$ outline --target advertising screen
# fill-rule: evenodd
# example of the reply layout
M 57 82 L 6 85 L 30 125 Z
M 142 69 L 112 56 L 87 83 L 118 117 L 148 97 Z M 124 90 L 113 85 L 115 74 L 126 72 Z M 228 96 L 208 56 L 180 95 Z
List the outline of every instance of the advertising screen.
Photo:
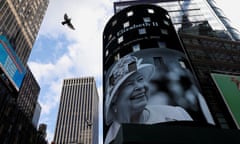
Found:
M 211 73 L 211 77 L 212 77 L 223 99 L 233 119 L 238 127 L 239 129 L 240 127 L 240 107 L 239 109 L 240 103 L 240 75 L 229 74 Z
M 22 81 L 26 72 L 26 70 L 24 66 L 22 64 L 11 46 L 9 42 L 5 36 L 0 35 L 0 67 L 4 72 L 8 78 L 18 91 L 22 83 Z
M 103 112 L 104 116 L 104 138 L 106 144 L 114 141 L 121 124 L 136 124 L 145 125 L 160 124 L 173 125 L 175 124 L 183 126 L 189 125 L 194 126 L 213 126 L 215 123 L 200 88 L 200 85 L 187 57 L 187 56 L 166 10 L 157 6 L 144 4 L 128 7 L 120 11 L 110 19 L 104 30 L 103 37 L 103 49 L 104 56 L 103 60 L 104 66 Z
M 105 124 L 109 126 L 109 130 L 106 137 L 106 142 L 111 141 L 111 137 L 114 137 L 116 129 L 117 129 L 120 123 L 151 124 L 171 122 L 175 122 L 206 123 L 214 125 L 214 122 L 205 100 L 199 89 L 196 79 L 189 68 L 184 54 L 178 51 L 165 48 L 156 48 L 152 49 L 147 49 L 131 53 L 121 58 L 112 66 L 106 75 L 106 91 L 104 107 Z

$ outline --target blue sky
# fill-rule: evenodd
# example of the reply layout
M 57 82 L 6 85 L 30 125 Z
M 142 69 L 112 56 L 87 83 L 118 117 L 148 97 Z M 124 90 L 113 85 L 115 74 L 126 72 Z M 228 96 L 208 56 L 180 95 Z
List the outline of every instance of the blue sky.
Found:
M 104 26 L 113 14 L 113 0 L 50 0 L 49 6 L 48 8 L 36 40 L 28 63 L 41 88 L 39 97 L 39 101 L 42 107 L 41 117 L 40 118 L 39 123 L 46 123 L 48 126 L 47 133 L 49 142 L 53 140 L 54 132 L 56 121 L 59 103 L 62 84 L 64 78 L 68 78 L 90 76 L 94 76 L 96 80 L 101 104 L 102 92 L 102 34 Z M 227 17 L 235 24 L 238 29 L 240 29 L 239 20 L 240 14 L 237 14 L 239 4 L 236 4 L 236 0 L 216 0 L 219 5 L 224 11 Z M 65 12 L 71 17 L 76 30 L 74 31 L 65 26 L 61 25 L 61 21 L 63 20 L 63 16 Z

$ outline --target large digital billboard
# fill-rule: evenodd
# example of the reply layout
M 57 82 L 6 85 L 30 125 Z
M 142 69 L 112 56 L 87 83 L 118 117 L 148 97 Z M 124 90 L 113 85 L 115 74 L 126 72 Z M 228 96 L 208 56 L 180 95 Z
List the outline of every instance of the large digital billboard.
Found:
M 221 95 L 223 100 L 225 103 L 233 119 L 238 127 L 239 129 L 240 127 L 240 89 L 240 74 L 236 75 L 232 74 L 211 73 L 211 77 L 212 77 Z
M 185 55 L 181 52 L 174 50 L 162 48 L 156 48 L 152 49 L 147 49 L 132 53 L 121 58 L 111 67 L 106 75 L 106 92 L 104 104 L 104 112 L 105 124 L 109 126 L 108 132 L 106 136 L 106 143 L 112 140 L 111 138 L 116 136 L 116 133 L 120 123 L 151 124 L 171 122 L 182 122 L 199 123 L 199 125 L 206 123 L 213 125 L 215 124 L 206 102 L 198 86 L 196 79 L 189 68 Z
M 22 81 L 26 72 L 26 70 L 25 68 L 14 51 L 11 45 L 6 37 L 2 35 L 0 35 L 0 67 L 4 72 L 5 74 L 14 86 L 15 86 L 16 90 L 20 90 L 19 89 L 22 83 Z
M 103 57 L 104 69 L 103 75 L 104 79 L 103 99 L 104 129 L 104 138 L 105 144 L 108 144 L 114 141 L 122 124 L 135 124 L 143 125 L 162 124 L 171 125 L 175 124 L 183 126 L 189 125 L 194 126 L 214 126 L 215 123 L 200 88 L 200 86 L 179 39 L 166 10 L 154 5 L 136 5 L 124 9 L 112 17 L 108 22 L 104 30 L 103 37 L 103 49 L 104 59 Z

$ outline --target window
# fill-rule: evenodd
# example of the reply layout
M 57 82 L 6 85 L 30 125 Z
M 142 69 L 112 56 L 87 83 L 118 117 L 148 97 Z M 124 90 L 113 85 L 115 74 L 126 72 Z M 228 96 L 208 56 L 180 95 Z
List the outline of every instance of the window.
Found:
M 151 21 L 150 17 L 145 17 L 144 16 L 143 21 L 147 23 L 147 22 L 151 22 Z
M 148 9 L 148 13 L 153 14 L 154 12 L 154 10 L 152 9 Z
M 118 38 L 118 43 L 119 45 L 122 41 L 123 43 L 123 36 L 122 36 Z
M 170 25 L 168 21 L 164 20 L 163 19 L 164 24 L 168 26 Z
M 158 46 L 161 48 L 166 48 L 166 43 L 164 42 L 158 41 Z
M 161 29 L 161 33 L 167 35 L 168 33 L 167 29 Z
M 123 26 L 125 28 L 130 26 L 130 25 L 129 21 L 128 21 L 124 23 Z
M 128 65 L 128 70 L 129 72 L 136 71 L 137 70 L 137 66 L 135 61 L 129 64 Z
M 108 38 L 109 41 L 112 37 L 112 34 L 110 34 Z
M 127 16 L 129 17 L 133 15 L 134 14 L 133 11 L 129 11 L 128 13 L 127 11 Z
M 170 17 L 167 13 L 166 15 L 166 18 L 169 19 L 170 19 Z
M 115 20 L 112 22 L 112 26 L 115 26 L 117 24 L 117 20 Z
M 132 48 L 134 52 L 139 51 L 140 51 L 140 45 L 138 44 L 134 45 L 133 44 Z
M 155 66 L 161 66 L 159 65 L 163 64 L 163 58 L 161 57 L 153 57 L 154 62 Z
M 105 56 L 108 56 L 109 52 L 108 49 L 105 54 Z
M 142 29 L 138 29 L 139 34 L 141 35 L 146 34 L 146 29 L 144 28 L 140 28 Z
M 109 83 L 110 85 L 114 85 L 114 76 L 112 74 L 109 79 Z
M 184 62 L 180 60 L 179 63 L 182 68 L 186 68 L 186 66 Z
M 118 61 L 120 58 L 120 54 L 119 53 L 114 57 L 115 61 Z

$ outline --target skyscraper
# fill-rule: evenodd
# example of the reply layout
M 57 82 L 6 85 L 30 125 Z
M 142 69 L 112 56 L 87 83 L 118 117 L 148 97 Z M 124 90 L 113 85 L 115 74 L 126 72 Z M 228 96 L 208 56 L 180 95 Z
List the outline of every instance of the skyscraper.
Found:
M 98 142 L 98 94 L 95 81 L 93 77 L 85 77 L 83 78 L 79 78 L 65 79 L 63 82 L 60 104 L 58 114 L 56 126 L 55 130 L 54 141 L 55 144 L 72 143 L 79 143 L 90 144 Z
M 0 17 L 1 22 L 0 27 L 0 33 L 1 35 L 5 35 L 10 42 L 13 48 L 23 65 L 26 66 L 32 47 L 37 35 L 44 16 L 46 10 L 49 2 L 49 0 L 38 0 L 34 1 L 28 0 L 1 0 L 0 5 L 1 14 Z
M 37 35 L 46 10 L 50 0 L 38 0 L 34 1 L 28 0 L 1 0 L 0 3 L 0 81 L 1 85 L 0 90 L 0 109 L 1 113 L 0 120 L 0 141 L 3 143 L 34 143 L 37 135 L 36 123 L 38 120 L 40 113 L 40 105 L 37 105 L 37 101 L 40 89 L 39 85 L 35 79 L 31 71 L 28 67 L 27 62 Z M 33 121 L 33 117 L 35 109 L 38 109 L 35 115 Z

